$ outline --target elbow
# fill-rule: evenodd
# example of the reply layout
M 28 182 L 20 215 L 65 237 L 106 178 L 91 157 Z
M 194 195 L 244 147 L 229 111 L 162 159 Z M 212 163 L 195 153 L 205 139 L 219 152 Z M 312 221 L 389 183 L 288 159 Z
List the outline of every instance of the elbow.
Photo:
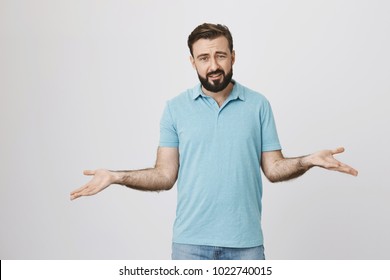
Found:
M 274 183 L 280 182 L 282 181 L 282 177 L 278 168 L 276 168 L 276 164 L 274 163 L 275 164 L 264 166 L 263 164 L 262 169 L 263 173 L 268 180 L 269 182 Z
M 269 182 L 274 183 L 280 182 L 280 178 L 274 174 L 270 173 L 264 173 L 265 177 L 267 178 Z
M 172 189 L 176 182 L 177 178 L 177 174 L 165 174 L 165 178 L 163 186 L 163 190 L 166 191 Z
M 270 176 L 266 176 L 269 182 L 274 183 L 276 183 L 280 181 L 278 180 L 274 177 Z
M 172 181 L 168 181 L 165 185 L 164 183 L 163 189 L 164 191 L 168 191 L 168 190 L 172 189 L 175 184 L 176 180 Z
M 178 177 L 178 168 L 173 168 L 169 166 L 155 166 L 155 169 L 158 175 L 159 181 L 159 186 L 160 190 L 165 191 L 172 189 L 175 184 Z

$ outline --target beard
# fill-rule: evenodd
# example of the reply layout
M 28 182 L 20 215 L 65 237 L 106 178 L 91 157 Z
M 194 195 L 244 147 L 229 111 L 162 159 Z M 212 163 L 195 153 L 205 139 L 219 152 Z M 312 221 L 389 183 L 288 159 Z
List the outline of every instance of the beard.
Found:
M 221 91 L 225 89 L 230 83 L 232 79 L 233 74 L 233 70 L 231 67 L 231 69 L 227 74 L 222 70 L 221 69 L 211 72 L 206 75 L 206 78 L 201 77 L 198 72 L 198 77 L 203 87 L 207 90 L 211 92 L 216 93 Z M 217 74 L 222 74 L 223 78 L 221 82 L 219 80 L 215 80 L 213 83 L 209 82 L 208 78 L 210 75 L 214 75 Z

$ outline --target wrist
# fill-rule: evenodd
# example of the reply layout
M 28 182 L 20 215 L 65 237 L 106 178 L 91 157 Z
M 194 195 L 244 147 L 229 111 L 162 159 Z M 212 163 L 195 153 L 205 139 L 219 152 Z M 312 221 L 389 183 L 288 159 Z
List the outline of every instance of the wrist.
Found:
M 123 184 L 124 178 L 124 172 L 112 171 L 110 169 L 109 173 L 110 171 L 110 178 L 111 184 Z
M 307 155 L 305 156 L 304 156 L 300 158 L 300 162 L 299 162 L 301 167 L 307 170 L 313 167 L 314 165 L 311 159 L 311 155 Z

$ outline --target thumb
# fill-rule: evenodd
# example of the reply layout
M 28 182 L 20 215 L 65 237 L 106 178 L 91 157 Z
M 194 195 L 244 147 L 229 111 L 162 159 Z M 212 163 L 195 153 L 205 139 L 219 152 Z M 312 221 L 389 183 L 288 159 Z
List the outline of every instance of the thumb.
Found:
M 84 170 L 83 173 L 85 175 L 95 175 L 95 171 L 93 170 Z
M 343 152 L 346 150 L 342 147 L 338 147 L 338 148 L 332 150 L 331 153 L 334 154 L 338 154 Z

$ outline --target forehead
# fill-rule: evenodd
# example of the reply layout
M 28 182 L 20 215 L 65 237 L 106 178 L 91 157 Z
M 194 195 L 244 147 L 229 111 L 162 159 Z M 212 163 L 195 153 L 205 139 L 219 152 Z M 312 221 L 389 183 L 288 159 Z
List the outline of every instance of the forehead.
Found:
M 228 40 L 223 36 L 221 36 L 214 39 L 200 39 L 196 41 L 193 45 L 193 52 L 194 56 L 196 56 L 205 53 L 212 53 L 218 51 L 227 52 L 225 53 L 230 53 Z

